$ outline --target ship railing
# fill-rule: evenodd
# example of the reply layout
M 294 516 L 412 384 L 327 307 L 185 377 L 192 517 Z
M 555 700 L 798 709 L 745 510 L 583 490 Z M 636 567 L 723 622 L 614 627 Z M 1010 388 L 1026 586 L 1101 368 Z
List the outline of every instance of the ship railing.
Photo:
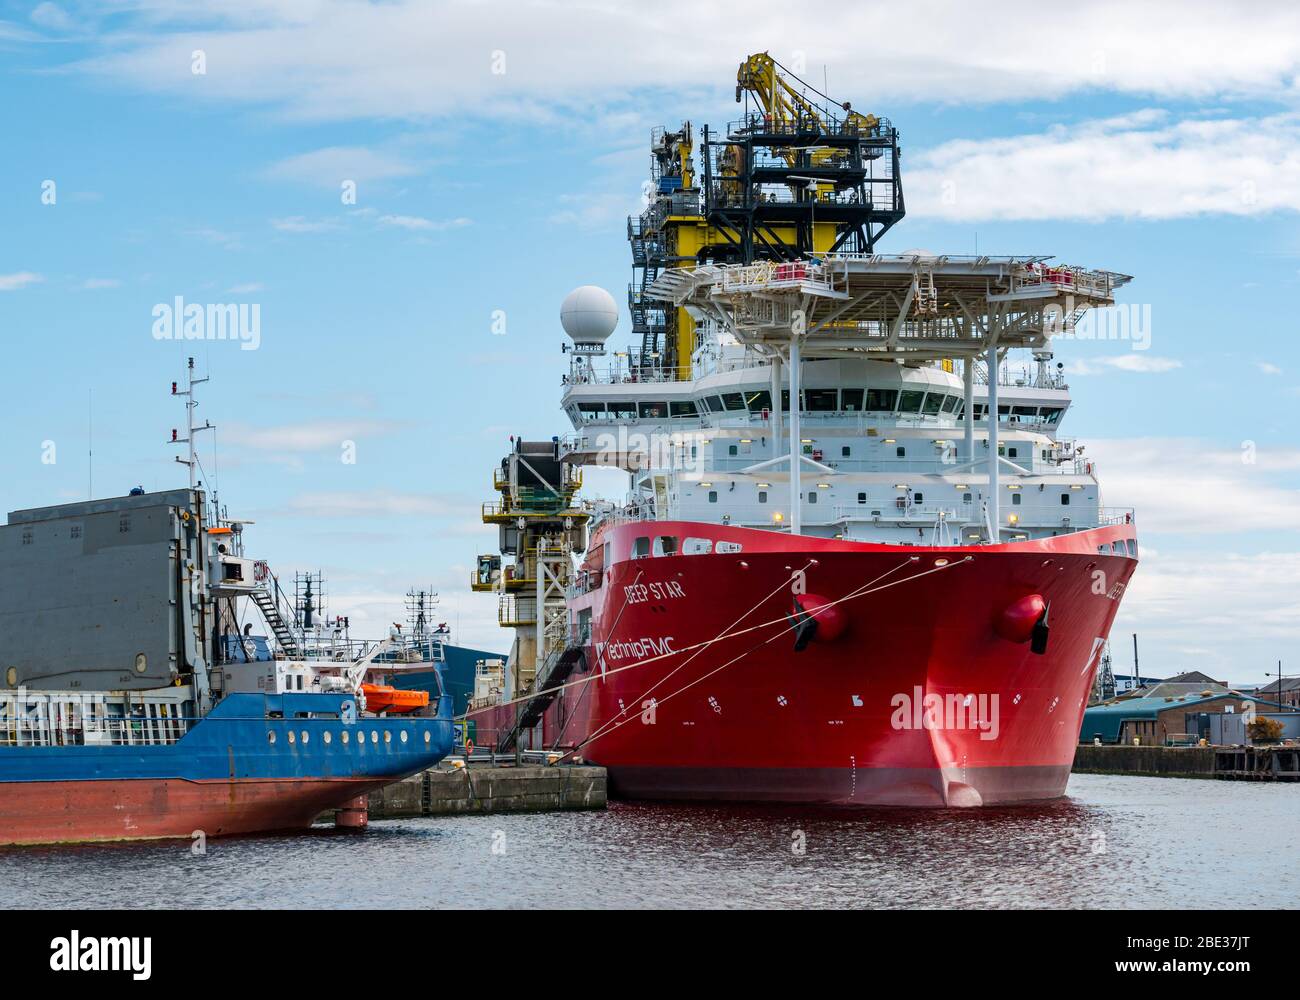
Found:
M 56 718 L 53 723 L 47 716 L 38 717 L 0 718 L 0 747 L 119 746 L 145 746 L 172 745 L 183 739 L 197 719 L 180 716 L 148 716 L 81 718 L 67 724 Z
M 830 290 L 829 272 L 824 265 L 802 260 L 793 262 L 762 261 L 752 264 L 721 268 L 721 288 L 724 293 L 770 289 L 820 288 Z
M 1100 507 L 1098 518 L 1099 526 L 1110 526 L 1130 524 L 1136 524 L 1136 512 L 1134 507 Z

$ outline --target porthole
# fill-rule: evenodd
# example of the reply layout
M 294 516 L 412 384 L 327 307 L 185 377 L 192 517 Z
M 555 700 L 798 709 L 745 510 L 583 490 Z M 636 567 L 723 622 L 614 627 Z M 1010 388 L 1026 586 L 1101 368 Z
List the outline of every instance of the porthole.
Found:
M 378 744 L 379 739 L 377 731 L 371 731 L 371 744 Z
M 390 744 L 392 739 L 392 735 L 391 731 L 385 731 L 384 736 L 384 740 L 386 744 Z
M 344 745 L 347 745 L 350 741 L 350 735 L 346 730 L 341 733 L 341 740 Z
M 431 733 L 427 729 L 424 733 L 424 741 L 427 746 L 431 741 Z
M 294 745 L 296 742 L 296 735 L 294 731 L 290 730 L 287 737 L 290 745 Z
M 276 744 L 276 735 L 274 731 L 268 731 L 267 735 L 268 737 L 268 743 L 272 745 Z
M 400 739 L 402 743 L 408 742 L 408 735 L 407 731 L 403 730 L 400 734 Z
M 301 742 L 305 745 L 309 743 L 309 733 L 306 731 L 301 731 Z
M 332 741 L 332 734 L 327 729 L 322 735 L 323 742 L 327 745 L 330 745 Z

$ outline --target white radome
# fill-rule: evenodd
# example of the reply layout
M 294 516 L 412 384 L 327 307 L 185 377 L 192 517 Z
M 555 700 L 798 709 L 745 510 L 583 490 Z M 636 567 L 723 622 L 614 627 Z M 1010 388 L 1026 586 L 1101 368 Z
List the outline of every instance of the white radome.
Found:
M 611 294 L 599 286 L 585 285 L 571 291 L 563 301 L 560 313 L 563 329 L 576 344 L 603 344 L 617 327 L 619 317 L 618 308 Z

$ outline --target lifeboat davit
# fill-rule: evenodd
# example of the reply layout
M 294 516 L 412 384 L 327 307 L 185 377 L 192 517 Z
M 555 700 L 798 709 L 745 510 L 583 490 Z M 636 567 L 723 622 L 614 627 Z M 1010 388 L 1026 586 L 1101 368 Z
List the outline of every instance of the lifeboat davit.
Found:
M 375 713 L 386 712 L 394 714 L 404 714 L 426 707 L 430 701 L 428 691 L 399 689 L 389 686 L 364 683 L 362 687 L 367 710 Z

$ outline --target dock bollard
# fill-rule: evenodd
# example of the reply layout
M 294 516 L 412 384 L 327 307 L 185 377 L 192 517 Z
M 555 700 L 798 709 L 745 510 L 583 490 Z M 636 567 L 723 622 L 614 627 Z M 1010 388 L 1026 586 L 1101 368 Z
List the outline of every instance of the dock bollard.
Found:
M 345 829 L 365 829 L 368 825 L 368 799 L 366 795 L 360 795 L 350 800 L 338 809 L 336 815 L 336 828 Z

